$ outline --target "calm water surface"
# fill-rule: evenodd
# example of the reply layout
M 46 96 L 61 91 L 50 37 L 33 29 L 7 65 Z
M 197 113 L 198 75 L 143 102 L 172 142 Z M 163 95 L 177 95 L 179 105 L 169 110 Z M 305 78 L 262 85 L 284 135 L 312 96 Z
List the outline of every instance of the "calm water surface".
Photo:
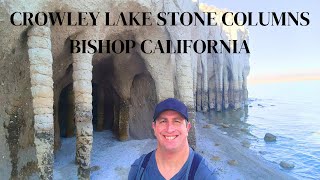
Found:
M 208 114 L 210 122 L 219 125 L 228 124 L 230 128 L 223 128 L 221 125 L 221 129 L 231 136 L 235 137 L 241 141 L 249 140 L 250 144 L 250 149 L 252 149 L 269 161 L 279 164 L 282 161 L 293 162 L 295 166 L 292 170 L 284 170 L 279 165 L 279 168 L 291 175 L 299 179 L 320 179 L 320 94 L 320 81 L 305 81 L 303 82 L 292 82 L 267 84 L 249 85 L 248 89 L 249 93 L 249 104 L 245 109 L 236 111 L 217 113 L 211 112 Z M 277 136 L 277 141 L 272 143 L 267 143 L 263 140 L 265 133 L 271 133 Z

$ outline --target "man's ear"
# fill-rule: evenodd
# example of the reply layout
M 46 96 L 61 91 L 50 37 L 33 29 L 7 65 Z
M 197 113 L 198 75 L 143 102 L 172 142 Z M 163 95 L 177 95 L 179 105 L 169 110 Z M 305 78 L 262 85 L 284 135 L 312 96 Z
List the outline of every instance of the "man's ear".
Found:
M 153 121 L 152 124 L 152 128 L 155 129 L 155 123 L 157 122 Z
M 153 120 L 152 125 L 154 136 L 156 136 L 155 130 L 156 122 L 154 121 Z
M 188 133 L 191 128 L 192 127 L 190 122 L 188 120 L 187 125 L 187 127 Z

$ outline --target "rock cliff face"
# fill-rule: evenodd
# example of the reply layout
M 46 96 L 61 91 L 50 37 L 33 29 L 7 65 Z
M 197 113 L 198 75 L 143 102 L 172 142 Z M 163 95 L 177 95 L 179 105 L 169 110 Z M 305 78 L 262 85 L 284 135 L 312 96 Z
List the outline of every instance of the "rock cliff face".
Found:
M 249 54 L 245 53 L 229 53 L 225 51 L 223 53 L 213 54 L 202 54 L 198 59 L 197 63 L 194 63 L 198 66 L 193 68 L 197 73 L 194 77 L 194 86 L 196 101 L 196 110 L 205 112 L 212 109 L 219 111 L 226 109 L 239 109 L 247 99 L 248 94 L 247 91 L 247 78 L 250 69 L 249 64 Z M 225 26 L 220 20 L 224 11 L 217 9 L 218 8 L 208 6 L 204 4 L 200 4 L 200 9 L 205 12 L 217 12 L 217 18 L 216 18 L 218 26 L 214 28 L 207 28 L 203 30 L 199 30 L 201 39 L 221 39 L 227 42 L 229 40 L 237 40 L 237 47 L 239 48 L 244 40 L 248 41 L 248 31 L 245 27 L 235 26 Z M 228 16 L 227 22 L 231 22 L 232 20 L 230 16 Z
M 222 12 L 217 9 L 189 1 L 175 0 L 153 0 L 147 1 L 137 0 L 105 1 L 99 0 L 91 2 L 83 1 L 57 1 L 50 0 L 29 2 L 25 1 L 10 1 L 2 0 L 0 7 L 0 34 L 1 38 L 0 51 L 0 170 L 1 178 L 8 179 L 35 178 L 52 179 L 53 151 L 58 149 L 60 145 L 60 137 L 77 137 L 76 158 L 79 168 L 79 178 L 87 179 L 90 166 L 90 155 L 93 139 L 92 132 L 107 129 L 112 130 L 120 140 L 149 138 L 153 136 L 151 125 L 153 109 L 156 103 L 169 97 L 176 97 L 185 102 L 189 109 L 189 115 L 194 128 L 195 121 L 194 116 L 195 111 L 207 111 L 211 109 L 219 111 L 230 108 L 240 108 L 247 98 L 246 79 L 249 72 L 248 55 L 224 53 L 220 54 L 198 54 L 194 52 L 177 54 L 162 54 L 158 52 L 153 54 L 146 54 L 136 47 L 131 54 L 90 54 L 86 53 L 70 54 L 70 40 L 96 39 L 109 40 L 133 40 L 141 44 L 144 39 L 165 41 L 169 39 L 175 42 L 180 39 L 204 39 L 243 40 L 248 38 L 248 33 L 245 28 L 237 27 L 225 27 L 219 21 L 217 26 L 192 26 L 186 27 L 181 25 L 171 26 L 120 26 L 110 27 L 104 26 L 104 22 L 98 21 L 96 26 L 13 26 L 10 22 L 10 15 L 14 12 L 111 12 L 116 15 L 122 12 L 151 12 L 155 14 L 162 11 L 179 12 L 185 11 L 196 12 L 200 10 Z M 193 127 L 189 137 L 190 144 L 195 147 L 196 143 L 196 131 Z M 116 21 L 116 17 L 111 16 L 111 21 Z

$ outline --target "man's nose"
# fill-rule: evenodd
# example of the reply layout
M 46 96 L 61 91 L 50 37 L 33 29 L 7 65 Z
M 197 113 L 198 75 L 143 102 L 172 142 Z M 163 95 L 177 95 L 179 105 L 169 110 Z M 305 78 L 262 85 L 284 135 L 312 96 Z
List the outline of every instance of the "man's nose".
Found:
M 167 132 L 169 132 L 170 133 L 175 131 L 175 125 L 174 127 L 173 123 L 168 123 L 167 126 Z

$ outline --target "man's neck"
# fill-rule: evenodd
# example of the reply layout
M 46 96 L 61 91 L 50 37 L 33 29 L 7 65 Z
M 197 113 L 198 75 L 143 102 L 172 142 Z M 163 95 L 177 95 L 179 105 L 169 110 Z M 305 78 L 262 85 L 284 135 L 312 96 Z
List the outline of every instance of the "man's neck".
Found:
M 171 152 L 166 150 L 157 149 L 156 152 L 156 156 L 158 157 L 162 160 L 164 160 L 164 162 L 169 162 L 167 163 L 173 162 L 177 162 L 177 160 L 187 159 L 189 155 L 189 146 L 185 146 L 187 147 L 183 148 L 179 151 L 175 151 Z
M 174 152 L 170 152 L 159 149 L 156 150 L 156 160 L 158 168 L 160 172 L 166 179 L 170 179 L 171 178 L 177 173 L 178 173 L 183 166 L 187 160 L 189 156 L 189 152 L 190 150 L 188 144 L 187 147 L 184 148 L 180 151 Z

